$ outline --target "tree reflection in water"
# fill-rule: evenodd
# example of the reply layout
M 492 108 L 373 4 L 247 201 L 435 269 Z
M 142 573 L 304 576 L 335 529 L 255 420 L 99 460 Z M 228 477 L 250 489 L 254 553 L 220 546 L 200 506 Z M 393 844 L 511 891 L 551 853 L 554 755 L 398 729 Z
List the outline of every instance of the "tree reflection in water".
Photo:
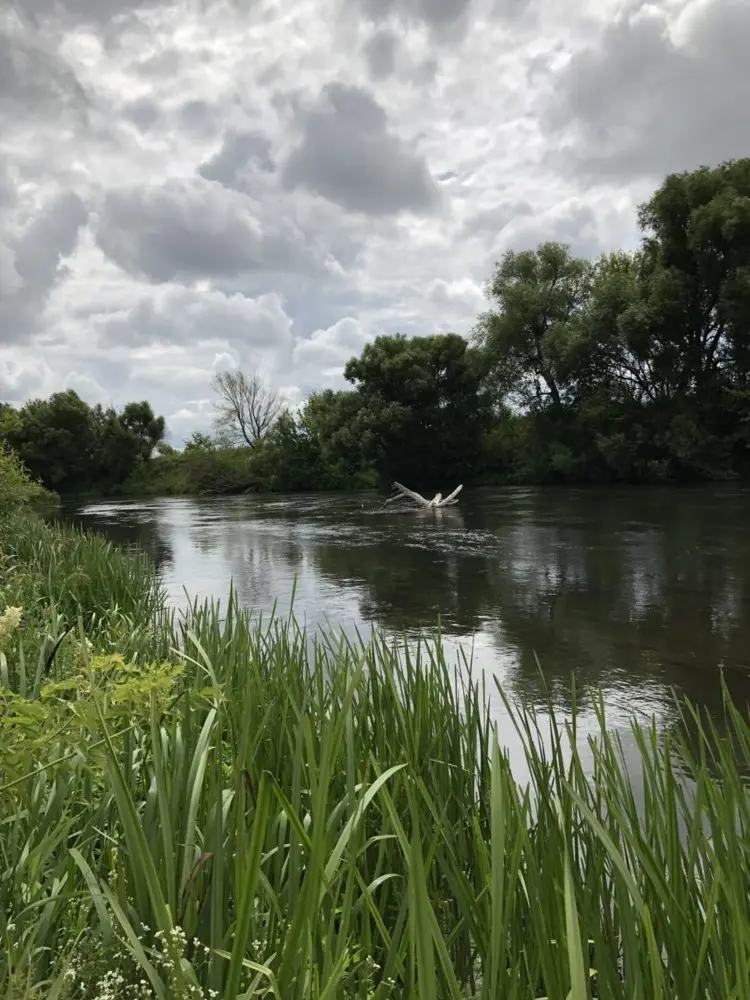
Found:
M 747 666 L 750 655 L 750 493 L 736 488 L 683 490 L 464 490 L 459 507 L 398 514 L 375 513 L 379 498 L 306 496 L 199 501 L 169 500 L 88 508 L 77 519 L 102 529 L 117 540 L 136 540 L 158 560 L 171 593 L 179 600 L 183 590 L 225 598 L 232 580 L 244 604 L 268 613 L 276 600 L 285 611 L 296 587 L 296 611 L 312 628 L 325 623 L 411 634 L 432 629 L 439 618 L 444 636 L 469 645 L 473 639 L 478 667 L 499 673 L 511 695 L 539 705 L 549 692 L 558 708 L 570 710 L 570 676 L 574 673 L 581 702 L 588 705 L 588 691 L 601 688 L 610 711 L 622 719 L 631 709 L 670 716 L 672 687 L 716 714 L 721 710 L 721 669 L 734 698 L 744 702 L 750 695 Z

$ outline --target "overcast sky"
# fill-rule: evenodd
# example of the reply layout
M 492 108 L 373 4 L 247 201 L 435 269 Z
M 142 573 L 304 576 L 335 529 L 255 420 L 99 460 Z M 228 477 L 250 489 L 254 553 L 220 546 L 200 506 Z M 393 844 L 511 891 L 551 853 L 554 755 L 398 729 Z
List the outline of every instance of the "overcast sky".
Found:
M 584 255 L 637 244 L 634 207 L 670 172 L 750 154 L 750 4 L 745 0 L 309 0 L 183 0 L 0 0 L 0 399 L 16 402 L 71 386 L 93 404 L 148 398 L 165 417 L 174 443 L 211 424 L 211 373 L 232 364 L 259 370 L 294 402 L 315 388 L 341 385 L 342 364 L 378 333 L 468 332 L 483 304 L 482 288 L 501 252 L 559 238 Z

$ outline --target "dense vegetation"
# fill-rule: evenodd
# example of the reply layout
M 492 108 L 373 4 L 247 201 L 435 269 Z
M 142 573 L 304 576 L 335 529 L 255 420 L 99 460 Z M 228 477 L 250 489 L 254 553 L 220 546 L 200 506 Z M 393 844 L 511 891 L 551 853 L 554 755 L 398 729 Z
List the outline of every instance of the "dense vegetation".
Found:
M 33 478 L 40 481 L 49 489 L 61 494 L 111 491 L 120 485 L 141 465 L 146 464 L 165 434 L 165 418 L 155 416 L 149 403 L 144 401 L 127 404 L 119 414 L 114 408 L 91 407 L 72 390 L 53 394 L 48 400 L 31 400 L 19 409 L 0 402 L 0 444 L 4 443 L 18 454 Z
M 750 474 L 750 158 L 669 177 L 638 213 L 643 238 L 637 251 L 612 253 L 594 261 L 574 258 L 563 244 L 543 243 L 535 250 L 505 253 L 487 287 L 491 308 L 480 316 L 469 340 L 455 334 L 409 339 L 397 335 L 380 337 L 345 367 L 351 390 L 315 392 L 297 413 L 280 411 L 276 395 L 254 374 L 220 373 L 212 384 L 219 395 L 217 438 L 196 434 L 182 453 L 163 445 L 159 457 L 151 458 L 164 430 L 146 404 L 133 404 L 120 414 L 89 408 L 71 392 L 0 416 L 0 434 L 47 485 L 58 490 L 88 487 L 129 492 L 174 493 L 358 488 L 400 479 L 419 489 L 447 489 L 457 482 L 665 482 L 747 478 Z
M 593 748 L 593 774 L 585 772 L 576 748 L 575 707 L 569 725 L 517 708 L 516 716 L 531 783 L 519 786 L 498 743 L 481 684 L 465 670 L 454 675 L 437 644 L 417 651 L 374 643 L 353 648 L 334 635 L 313 645 L 291 620 L 260 628 L 231 600 L 227 608 L 197 607 L 178 623 L 163 610 L 157 577 L 146 559 L 89 536 L 45 525 L 28 511 L 30 484 L 15 458 L 5 454 L 0 465 L 0 488 L 9 500 L 0 512 L 0 994 L 8 1000 L 186 1000 L 273 997 L 277 1000 L 620 998 L 747 998 L 750 979 L 750 800 L 740 775 L 750 767 L 750 728 L 730 703 L 724 739 L 693 719 L 694 740 L 635 727 L 643 772 L 633 786 L 617 745 L 603 725 Z

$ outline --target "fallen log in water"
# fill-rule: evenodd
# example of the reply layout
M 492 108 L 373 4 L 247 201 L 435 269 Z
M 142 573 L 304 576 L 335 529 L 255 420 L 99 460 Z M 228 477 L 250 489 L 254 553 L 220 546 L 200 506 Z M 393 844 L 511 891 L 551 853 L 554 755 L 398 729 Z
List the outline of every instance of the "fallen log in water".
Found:
M 458 495 L 462 489 L 462 485 L 460 485 L 444 498 L 441 493 L 437 493 L 430 501 L 420 494 L 407 488 L 398 482 L 393 482 L 396 492 L 384 502 L 383 508 L 400 501 L 403 509 L 423 510 L 433 508 L 442 508 L 456 504 L 458 500 Z

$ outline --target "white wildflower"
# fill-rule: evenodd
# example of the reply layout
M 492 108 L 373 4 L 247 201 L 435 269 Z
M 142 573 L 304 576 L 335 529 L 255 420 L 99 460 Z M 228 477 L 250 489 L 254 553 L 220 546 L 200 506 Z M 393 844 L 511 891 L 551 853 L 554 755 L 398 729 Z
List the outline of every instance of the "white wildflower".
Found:
M 18 627 L 20 623 L 22 615 L 22 608 L 14 606 L 7 606 L 0 616 L 0 649 L 4 642 Z

